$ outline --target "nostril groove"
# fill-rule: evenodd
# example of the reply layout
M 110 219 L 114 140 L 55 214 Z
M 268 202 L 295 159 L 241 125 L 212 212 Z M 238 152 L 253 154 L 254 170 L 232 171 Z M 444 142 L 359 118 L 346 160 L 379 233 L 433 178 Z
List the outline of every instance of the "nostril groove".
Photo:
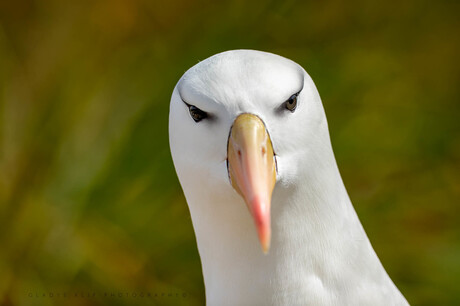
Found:
M 266 152 L 266 150 L 265 146 L 263 146 L 261 152 L 262 150 L 262 156 L 264 156 Z

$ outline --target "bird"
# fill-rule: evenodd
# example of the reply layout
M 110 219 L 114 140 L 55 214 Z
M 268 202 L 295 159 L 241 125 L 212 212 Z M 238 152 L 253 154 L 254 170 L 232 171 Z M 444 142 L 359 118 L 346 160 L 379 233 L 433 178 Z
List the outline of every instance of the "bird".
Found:
M 189 208 L 202 266 L 207 305 L 408 305 L 407 301 L 395 285 L 383 267 L 366 234 L 348 195 L 339 171 L 332 148 L 325 112 L 317 89 L 310 75 L 296 62 L 272 53 L 254 50 L 231 50 L 216 54 L 198 63 L 186 71 L 178 81 L 172 93 L 169 114 L 169 144 L 175 169 Z

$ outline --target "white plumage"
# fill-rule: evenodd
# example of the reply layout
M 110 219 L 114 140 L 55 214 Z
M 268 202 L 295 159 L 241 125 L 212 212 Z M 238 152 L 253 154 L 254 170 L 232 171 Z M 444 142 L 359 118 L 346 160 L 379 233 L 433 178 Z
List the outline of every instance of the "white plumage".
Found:
M 270 53 L 248 50 L 236 50 L 218 54 L 199 63 L 187 71 L 176 85 L 171 99 L 169 127 L 171 152 L 177 173 L 189 206 L 201 258 L 208 305 L 408 305 L 406 301 L 388 276 L 373 249 L 361 225 L 345 189 L 332 151 L 325 113 L 315 85 L 303 68 L 288 59 Z M 273 148 L 276 167 L 276 183 L 270 203 L 261 204 L 252 197 L 254 188 L 250 181 L 229 174 L 232 165 L 227 166 L 227 159 L 237 118 L 246 113 L 261 120 Z M 258 236 L 265 250 L 270 243 L 270 223 L 263 225 L 264 219 L 270 221 L 271 213 L 271 245 L 267 254 L 261 251 Z M 235 165 L 236 173 L 245 167 L 241 159 L 239 147 L 235 144 L 241 165 Z M 286 102 L 297 102 L 294 110 L 287 106 Z M 265 216 L 264 207 L 269 209 L 269 216 Z M 261 156 L 267 157 L 264 145 Z M 259 213 L 252 207 L 262 207 Z

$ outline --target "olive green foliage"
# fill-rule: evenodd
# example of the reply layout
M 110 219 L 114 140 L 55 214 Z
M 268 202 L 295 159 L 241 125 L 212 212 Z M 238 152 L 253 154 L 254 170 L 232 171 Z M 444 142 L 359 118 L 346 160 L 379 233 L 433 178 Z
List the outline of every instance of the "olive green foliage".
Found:
M 460 216 L 459 33 L 459 1 L 241 1 L 179 0 L 165 1 L 131 0 L 33 1 L 0 1 L 0 305 L 203 305 L 204 293 L 200 262 L 188 209 L 174 170 L 168 147 L 168 122 L 169 100 L 175 84 L 185 70 L 211 55 L 225 50 L 243 48 L 269 51 L 292 59 L 305 67 L 316 83 L 325 107 L 337 161 L 351 198 L 374 247 L 391 277 L 413 305 L 458 305 L 460 276 Z

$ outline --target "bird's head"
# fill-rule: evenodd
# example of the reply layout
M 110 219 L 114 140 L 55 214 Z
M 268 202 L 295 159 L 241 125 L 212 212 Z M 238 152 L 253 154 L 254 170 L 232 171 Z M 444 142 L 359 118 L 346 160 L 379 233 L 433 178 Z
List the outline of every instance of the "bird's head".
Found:
M 288 190 L 302 179 L 299 169 L 315 162 L 311 149 L 327 125 L 318 92 L 311 79 L 302 67 L 292 61 L 277 55 L 258 51 L 238 50 L 221 53 L 204 60 L 187 71 L 177 83 L 171 99 L 169 129 L 171 150 L 176 170 L 185 193 L 198 193 L 205 198 L 209 188 L 216 189 L 230 189 L 239 194 L 246 204 L 253 218 L 263 250 L 267 252 L 270 245 L 270 209 L 272 194 L 275 187 Z

